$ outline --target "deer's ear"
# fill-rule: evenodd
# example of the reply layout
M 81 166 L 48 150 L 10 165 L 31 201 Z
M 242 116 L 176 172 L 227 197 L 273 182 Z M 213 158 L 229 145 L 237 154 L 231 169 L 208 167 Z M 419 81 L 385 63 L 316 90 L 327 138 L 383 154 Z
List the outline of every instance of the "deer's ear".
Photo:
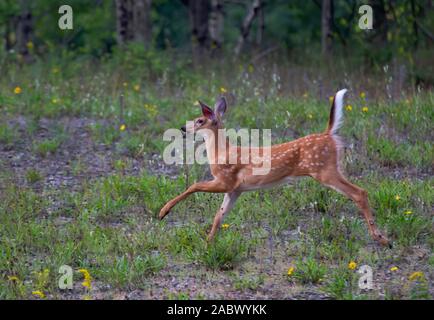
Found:
M 226 111 L 227 107 L 226 99 L 224 97 L 220 97 L 217 101 L 215 105 L 215 113 L 220 117 L 222 117 Z
M 199 103 L 201 107 L 203 115 L 207 118 L 211 120 L 215 118 L 215 115 L 213 110 L 208 106 L 200 101 L 199 102 Z

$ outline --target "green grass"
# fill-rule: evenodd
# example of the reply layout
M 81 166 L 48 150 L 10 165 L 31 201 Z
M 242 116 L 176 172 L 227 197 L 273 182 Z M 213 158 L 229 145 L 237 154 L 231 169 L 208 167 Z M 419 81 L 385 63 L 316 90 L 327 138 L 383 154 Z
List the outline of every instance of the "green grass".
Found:
M 206 248 L 200 248 L 196 258 L 207 267 L 213 269 L 223 269 L 221 270 L 233 269 L 236 265 L 244 256 L 247 250 L 247 246 L 246 244 L 239 234 L 230 233 L 226 232 L 226 234 L 223 234 L 210 244 L 206 243 L 202 245 Z
M 167 128 L 178 128 L 201 113 L 194 103 L 198 98 L 212 105 L 222 86 L 226 88 L 229 106 L 225 121 L 227 127 L 272 128 L 274 143 L 290 140 L 306 134 L 325 130 L 330 106 L 327 97 L 318 99 L 308 88 L 289 94 L 278 90 L 267 73 L 239 71 L 239 66 L 208 66 L 216 72 L 204 72 L 185 68 L 167 69 L 167 74 L 149 73 L 138 69 L 135 61 L 120 61 L 118 66 L 111 61 L 101 65 L 73 62 L 56 65 L 62 72 L 55 75 L 45 71 L 54 68 L 54 62 L 17 69 L 11 67 L 0 80 L 0 100 L 4 117 L 0 125 L 0 150 L 13 156 L 1 158 L 0 166 L 0 243 L 0 299 L 33 298 L 32 291 L 41 290 L 50 299 L 68 297 L 57 285 L 59 267 L 65 263 L 74 269 L 74 295 L 79 298 L 85 295 L 108 298 L 120 292 L 142 292 L 147 298 L 196 299 L 236 294 L 245 298 L 254 292 L 259 296 L 286 297 L 308 288 L 334 299 L 432 299 L 433 245 L 433 149 L 434 95 L 428 91 L 391 101 L 382 98 L 363 100 L 356 91 L 347 97 L 352 110 L 346 110 L 341 134 L 348 143 L 344 161 L 349 180 L 366 189 L 379 228 L 385 231 L 394 243 L 394 249 L 379 248 L 369 237 L 365 223 L 356 206 L 345 197 L 309 179 L 302 179 L 290 186 L 243 194 L 232 211 L 225 219 L 228 228 L 221 230 L 213 242 L 207 243 L 205 239 L 223 197 L 217 194 L 195 194 L 175 207 L 165 220 L 159 221 L 156 216 L 164 203 L 184 190 L 188 185 L 207 177 L 207 167 L 199 165 L 165 167 L 159 157 L 168 143 L 161 139 Z M 360 291 L 357 285 L 358 273 L 346 267 L 350 261 L 372 266 L 379 285 L 371 292 Z M 49 165 L 61 159 L 58 175 L 75 178 L 74 187 L 52 187 L 44 181 L 51 174 Z M 82 268 L 89 270 L 94 286 L 89 292 L 81 286 L 82 278 L 76 271 Z M 119 94 L 125 95 L 124 121 L 128 130 L 120 131 Z M 22 130 L 11 124 L 19 115 L 26 120 L 27 126 Z M 409 281 L 408 277 L 415 271 L 423 272 L 425 280 Z M 89 144 L 84 154 L 70 146 Z M 21 169 L 14 165 L 21 157 L 28 158 Z M 12 90 L 18 83 L 23 90 L 16 96 Z M 293 276 L 285 276 L 290 265 L 295 267 Z M 85 123 L 76 128 L 71 123 L 85 119 Z M 392 273 L 389 268 L 398 265 L 399 271 Z M 172 277 L 178 286 L 171 288 Z M 140 84 L 140 90 L 134 90 L 134 84 Z M 48 275 L 38 274 L 49 269 Z M 361 111 L 366 104 L 368 112 Z
M 34 145 L 34 149 L 36 154 L 44 158 L 51 154 L 51 155 L 55 153 L 58 149 L 61 143 L 59 140 L 55 139 L 44 139 L 43 141 L 37 142 Z
M 345 300 L 351 300 L 356 299 L 361 296 L 359 296 L 359 290 L 357 286 L 358 277 L 357 273 L 347 269 L 346 266 L 344 266 L 332 271 L 328 277 L 324 286 L 323 290 L 334 299 Z
M 7 146 L 8 147 L 12 146 L 17 136 L 16 130 L 12 127 L 9 126 L 5 124 L 1 124 L 0 122 L 0 144 L 3 144 Z
M 28 169 L 26 173 L 26 181 L 27 179 L 28 183 L 33 184 L 42 180 L 43 178 L 40 173 L 40 172 L 34 169 Z
M 264 284 L 264 280 L 265 276 L 264 275 L 252 276 L 248 275 L 244 275 L 244 276 L 235 277 L 233 281 L 234 288 L 238 290 L 243 291 L 248 289 L 251 290 L 255 290 L 257 289 Z
M 322 282 L 327 270 L 326 266 L 312 257 L 308 257 L 300 260 L 296 263 L 296 269 L 295 273 L 293 277 L 298 281 L 303 284 L 314 284 Z
M 96 272 L 95 274 L 99 276 L 108 283 L 110 283 L 117 287 L 124 288 L 130 286 L 134 288 L 140 287 L 144 285 L 148 277 L 162 269 L 165 265 L 165 258 L 159 255 L 152 255 L 140 256 L 140 255 L 135 257 L 131 260 L 124 256 L 117 258 L 113 262 L 107 263 L 108 271 L 105 273 Z

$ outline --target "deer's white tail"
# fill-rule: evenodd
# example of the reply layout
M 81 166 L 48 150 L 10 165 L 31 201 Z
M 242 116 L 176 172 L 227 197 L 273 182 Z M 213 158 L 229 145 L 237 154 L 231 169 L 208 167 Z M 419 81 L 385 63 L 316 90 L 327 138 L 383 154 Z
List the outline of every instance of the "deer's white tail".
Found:
M 342 89 L 335 94 L 332 105 L 330 114 L 328 127 L 326 132 L 332 135 L 336 134 L 338 129 L 339 129 L 342 124 L 343 118 L 343 98 L 345 94 L 347 91 L 347 89 Z

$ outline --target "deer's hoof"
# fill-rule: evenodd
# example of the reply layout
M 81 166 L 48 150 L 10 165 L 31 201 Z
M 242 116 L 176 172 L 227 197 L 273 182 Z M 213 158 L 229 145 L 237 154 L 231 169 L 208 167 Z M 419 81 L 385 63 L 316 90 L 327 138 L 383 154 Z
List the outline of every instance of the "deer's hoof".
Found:
M 392 248 L 392 243 L 383 235 L 379 232 L 378 231 L 374 233 L 374 239 L 382 245 L 385 246 L 389 246 L 387 247 Z
M 161 220 L 169 213 L 170 209 L 165 207 L 163 207 L 160 211 L 159 215 L 159 219 Z

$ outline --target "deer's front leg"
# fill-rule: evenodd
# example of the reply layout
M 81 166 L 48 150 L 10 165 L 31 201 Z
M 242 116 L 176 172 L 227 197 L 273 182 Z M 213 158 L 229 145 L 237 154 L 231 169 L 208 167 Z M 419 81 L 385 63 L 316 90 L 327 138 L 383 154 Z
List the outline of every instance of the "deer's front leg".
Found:
M 178 202 L 183 200 L 191 194 L 197 192 L 207 192 L 220 193 L 227 192 L 229 188 L 226 184 L 218 180 L 211 180 L 213 181 L 199 182 L 194 184 L 189 187 L 186 191 L 169 201 L 164 206 L 160 211 L 159 216 L 160 219 L 163 219 L 169 212 Z
M 229 192 L 231 193 L 226 193 L 222 204 L 215 216 L 212 228 L 208 236 L 207 241 L 211 241 L 214 237 L 219 228 L 220 227 L 224 217 L 233 207 L 240 194 L 240 192 Z

